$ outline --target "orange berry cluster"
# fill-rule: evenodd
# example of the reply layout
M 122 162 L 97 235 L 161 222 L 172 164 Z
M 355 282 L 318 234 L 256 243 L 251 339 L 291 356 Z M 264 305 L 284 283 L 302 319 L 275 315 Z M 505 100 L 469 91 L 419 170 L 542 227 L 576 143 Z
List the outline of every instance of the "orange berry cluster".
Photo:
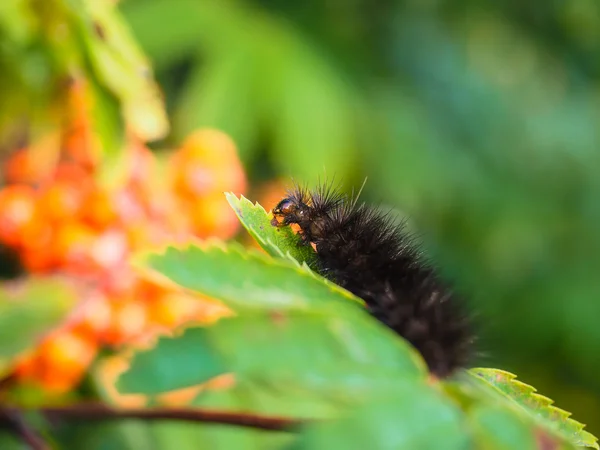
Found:
M 237 231 L 238 223 L 223 195 L 223 191 L 246 192 L 246 178 L 233 143 L 226 135 L 214 130 L 200 130 L 190 135 L 165 163 L 164 179 L 156 179 L 157 156 L 141 143 L 132 140 L 119 167 L 125 174 L 116 186 L 107 187 L 97 181 L 102 165 L 94 150 L 93 134 L 89 133 L 90 124 L 81 119 L 67 138 L 63 138 L 58 162 L 49 167 L 39 167 L 31 149 L 19 149 L 4 165 L 4 178 L 8 184 L 0 190 L 0 243 L 14 250 L 29 274 L 66 276 L 81 289 L 81 302 L 66 323 L 44 338 L 40 346 L 18 360 L 15 372 L 20 379 L 36 383 L 50 390 L 65 391 L 77 384 L 102 345 L 119 345 L 164 328 L 171 328 L 190 320 L 207 320 L 224 312 L 225 308 L 140 278 L 128 264 L 130 253 L 148 246 L 188 239 L 193 236 L 229 238 Z

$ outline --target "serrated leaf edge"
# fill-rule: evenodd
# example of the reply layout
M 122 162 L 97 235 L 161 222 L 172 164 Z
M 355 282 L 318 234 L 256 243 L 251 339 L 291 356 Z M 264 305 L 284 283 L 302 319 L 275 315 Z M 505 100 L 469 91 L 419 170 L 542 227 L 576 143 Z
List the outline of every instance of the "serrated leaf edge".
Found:
M 170 249 L 182 251 L 188 251 L 194 248 L 199 249 L 204 252 L 212 250 L 220 250 L 224 253 L 238 254 L 244 260 L 256 259 L 267 265 L 282 267 L 292 270 L 303 277 L 310 276 L 318 280 L 331 292 L 339 294 L 352 301 L 364 306 L 364 301 L 345 289 L 329 281 L 315 273 L 302 267 L 298 261 L 292 258 L 294 262 L 287 259 L 278 259 L 270 257 L 252 248 L 246 248 L 242 244 L 235 242 L 226 243 L 220 239 L 211 238 L 204 240 L 194 239 L 185 243 L 168 244 L 158 247 L 151 251 L 146 250 L 136 253 L 131 260 L 131 264 L 141 273 L 159 282 L 185 289 L 160 272 L 148 266 L 147 262 L 149 258 L 154 255 L 163 256 Z M 195 292 L 199 292 L 191 289 L 186 289 Z
M 238 204 L 243 203 L 249 204 L 251 208 L 254 208 L 262 210 L 268 219 L 269 214 L 264 207 L 257 202 L 254 203 L 242 195 L 238 198 L 234 193 L 228 192 L 224 192 L 226 198 L 242 224 L 247 229 L 254 239 L 260 241 L 259 244 L 264 244 L 275 250 L 283 258 L 287 258 L 299 262 L 298 260 L 291 255 L 288 251 L 284 253 L 270 238 L 265 240 L 255 228 L 249 225 L 243 220 L 241 212 L 237 207 Z
M 577 436 L 580 440 L 574 444 L 579 446 L 583 446 L 600 450 L 598 443 L 598 438 L 584 429 L 586 425 L 571 418 L 572 413 L 553 405 L 555 401 L 547 397 L 537 393 L 537 389 L 517 379 L 517 375 L 507 371 L 499 369 L 481 368 L 472 368 L 469 372 L 490 386 L 510 401 L 520 409 L 529 414 L 534 413 L 538 418 L 540 416 L 521 404 L 509 395 L 504 392 L 499 388 L 495 384 L 478 373 L 489 374 L 500 374 L 505 377 L 505 383 L 514 385 L 525 392 L 527 396 L 533 398 L 542 405 L 541 407 L 549 411 L 553 416 L 556 415 L 566 422 L 576 430 Z M 555 419 L 550 419 L 551 424 L 555 422 Z M 542 417 L 543 420 L 549 420 L 543 417 Z
M 335 291 L 342 292 L 345 296 L 348 291 L 338 285 L 323 277 L 311 269 L 309 265 L 305 261 L 299 262 L 289 251 L 289 250 L 284 253 L 270 238 L 265 240 L 260 235 L 254 228 L 246 224 L 241 218 L 236 207 L 237 203 L 245 202 L 254 208 L 260 208 L 268 217 L 268 214 L 265 208 L 257 202 L 254 203 L 241 194 L 239 198 L 233 193 L 229 192 L 223 193 L 245 227 L 252 229 L 252 237 L 256 239 L 257 238 L 263 243 L 274 249 L 278 252 L 282 259 L 290 261 L 295 266 L 306 272 L 326 285 L 331 289 Z M 364 306 L 366 302 L 350 293 L 356 302 L 357 299 L 360 304 Z

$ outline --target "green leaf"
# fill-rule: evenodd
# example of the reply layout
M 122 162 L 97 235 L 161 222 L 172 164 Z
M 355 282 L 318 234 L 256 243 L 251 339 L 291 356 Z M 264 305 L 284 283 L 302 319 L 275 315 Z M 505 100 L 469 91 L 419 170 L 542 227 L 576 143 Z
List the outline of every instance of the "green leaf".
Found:
M 340 404 L 327 397 L 321 397 L 315 392 L 309 392 L 305 389 L 298 389 L 298 385 L 294 384 L 288 388 L 264 384 L 261 380 L 257 382 L 245 379 L 237 380 L 234 386 L 225 390 L 206 390 L 200 393 L 193 403 L 194 406 L 225 411 L 303 419 L 304 418 L 317 419 L 334 417 L 339 411 Z
M 265 209 L 257 202 L 254 204 L 242 195 L 238 198 L 235 194 L 228 192 L 225 196 L 241 222 L 249 233 L 265 251 L 272 256 L 290 260 L 301 267 L 312 276 L 329 286 L 334 290 L 342 290 L 345 296 L 346 291 L 336 284 L 331 282 L 310 269 L 316 262 L 316 254 L 310 246 L 302 245 L 300 238 L 288 227 L 276 227 L 271 224 L 272 214 L 267 213 Z M 354 296 L 354 300 L 364 305 L 364 300 Z
M 321 313 L 292 311 L 288 314 L 284 311 L 264 313 L 248 313 L 243 316 L 224 319 L 209 327 L 188 328 L 181 336 L 173 338 L 161 338 L 153 349 L 138 353 L 134 358 L 130 368 L 118 381 L 118 389 L 123 392 L 153 394 L 200 384 L 219 374 L 232 372 L 242 380 L 250 380 L 285 397 L 287 393 L 308 395 L 316 393 L 329 401 L 343 402 L 354 397 L 368 397 L 365 393 L 386 381 L 402 378 L 424 378 L 426 371 L 422 360 L 411 347 L 365 313 L 351 308 L 339 308 L 339 314 L 334 310 Z M 178 370 L 171 369 L 185 354 L 200 361 L 176 366 Z
M 270 46 L 275 38 L 280 46 L 279 52 L 274 52 L 268 63 L 264 65 L 265 69 L 262 90 L 270 94 L 271 111 L 276 149 L 273 161 L 281 172 L 292 174 L 299 179 L 309 182 L 315 182 L 326 173 L 334 173 L 342 178 L 348 176 L 356 162 L 355 118 L 356 104 L 355 90 L 345 81 L 344 75 L 301 36 L 290 33 L 286 30 L 275 29 L 268 35 L 264 37 L 264 46 Z
M 219 449 L 269 450 L 281 449 L 295 438 L 291 433 L 278 432 L 229 426 L 217 426 L 212 424 L 172 423 L 155 423 L 153 427 L 153 435 L 155 439 L 157 449 L 162 450 L 174 449 L 173 443 L 177 443 L 176 450 Z
M 399 449 L 441 449 L 448 450 L 469 448 L 468 434 L 462 421 L 461 411 L 453 403 L 429 386 L 422 384 L 398 381 L 394 388 L 364 404 L 346 412 L 345 417 L 335 421 L 317 423 L 307 427 L 300 437 L 299 443 L 291 447 L 295 450 L 306 449 L 343 449 L 347 450 L 358 449 L 388 450 Z
M 2 430 L 0 433 L 0 447 L 4 450 L 26 450 L 21 440 L 13 434 L 7 431 Z
M 128 124 L 137 135 L 145 140 L 154 140 L 164 137 L 169 130 L 169 126 L 162 98 L 158 86 L 153 79 L 151 67 L 131 35 L 127 26 L 115 7 L 109 2 L 100 2 L 93 0 L 80 0 L 71 3 L 79 36 L 85 46 L 88 59 L 98 79 L 107 88 L 121 101 L 123 114 Z
M 208 241 L 198 245 L 189 244 L 186 248 L 167 247 L 164 253 L 142 253 L 137 256 L 136 264 L 156 272 L 184 287 L 223 301 L 233 308 L 254 309 L 281 309 L 292 308 L 299 309 L 328 308 L 331 303 L 347 303 L 350 299 L 355 306 L 362 305 L 363 301 L 344 289 L 289 261 L 271 258 L 252 249 L 248 250 L 237 244 L 233 243 L 227 245 L 217 241 Z
M 477 368 L 468 372 L 494 389 L 532 418 L 545 429 L 556 434 L 561 438 L 575 445 L 599 449 L 597 438 L 583 429 L 584 425 L 570 418 L 570 413 L 552 405 L 552 400 L 537 393 L 533 387 L 516 380 L 516 376 L 508 372 L 497 369 Z
M 208 127 L 218 129 L 228 134 L 236 143 L 243 162 L 249 162 L 257 148 L 256 143 L 260 118 L 256 110 L 256 104 L 254 100 L 253 75 L 250 71 L 255 63 L 255 53 L 239 48 L 204 64 L 197 64 L 183 88 L 173 117 L 174 135 L 181 140 L 195 129 Z
M 58 437 L 60 446 L 51 448 L 66 449 L 107 450 L 165 450 L 170 447 L 164 447 L 158 446 L 152 432 L 155 424 L 147 423 L 142 421 L 130 420 L 122 420 L 118 421 L 96 422 L 81 421 L 77 426 L 65 427 L 63 432 Z
M 534 430 L 532 426 L 525 421 L 511 410 L 500 406 L 478 405 L 468 412 L 469 423 L 478 445 L 477 449 L 484 450 L 538 450 L 534 434 Z
M 169 69 L 173 65 L 184 59 L 201 52 L 202 58 L 201 64 L 207 63 L 206 57 L 233 53 L 255 36 L 240 32 L 245 26 L 255 29 L 256 23 L 255 16 L 262 11 L 240 2 L 233 2 L 185 0 L 177 0 L 175 8 L 172 0 L 155 0 L 151 2 L 125 2 L 119 6 L 135 33 L 136 37 L 159 70 Z M 162 29 L 166 24 L 176 24 L 176 26 L 167 26 L 168 32 L 156 33 L 156 29 Z M 260 13 L 261 19 L 265 15 Z
M 76 303 L 76 293 L 61 281 L 50 279 L 33 278 L 18 284 L 0 284 L 0 372 L 6 370 L 12 359 L 20 353 L 36 345 L 41 336 L 61 323 Z
M 266 211 L 258 202 L 254 204 L 249 200 L 243 196 L 238 197 L 232 193 L 225 193 L 226 198 L 243 225 L 249 233 L 267 253 L 274 257 L 278 257 L 291 259 L 300 263 L 305 263 L 310 266 L 316 261 L 316 254 L 310 246 L 302 245 L 300 238 L 292 231 L 290 227 L 278 227 L 271 225 L 272 214 L 268 214 Z
M 180 338 L 161 338 L 157 346 L 150 352 L 138 353 L 134 359 L 131 370 L 125 373 L 119 380 L 120 389 L 124 392 L 139 392 L 147 394 L 154 394 L 180 388 L 196 385 L 226 372 L 227 368 L 222 362 L 218 355 L 205 350 L 210 344 L 205 333 L 194 333 L 192 329 L 186 331 Z
M 93 102 L 91 114 L 93 121 L 94 129 L 100 141 L 104 156 L 120 154 L 123 149 L 125 133 L 120 111 L 118 99 L 111 93 L 101 87 L 95 79 L 91 78 L 89 82 L 90 89 L 93 95 Z

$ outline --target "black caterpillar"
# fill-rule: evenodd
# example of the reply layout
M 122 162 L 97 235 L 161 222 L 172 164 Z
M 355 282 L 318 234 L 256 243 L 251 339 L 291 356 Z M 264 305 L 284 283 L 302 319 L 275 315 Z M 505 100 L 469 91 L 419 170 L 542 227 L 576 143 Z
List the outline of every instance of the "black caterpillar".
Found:
M 297 186 L 274 207 L 272 225 L 277 226 L 298 225 L 303 244 L 314 246 L 317 256 L 316 271 L 364 300 L 371 314 L 407 340 L 421 353 L 433 374 L 439 377 L 445 377 L 466 366 L 471 357 L 473 339 L 469 317 L 461 309 L 460 301 L 449 286 L 440 279 L 433 266 L 427 262 L 403 224 L 397 225 L 392 221 L 390 216 L 364 204 L 357 204 L 356 199 L 342 195 L 339 191 L 326 186 L 322 186 L 312 191 Z

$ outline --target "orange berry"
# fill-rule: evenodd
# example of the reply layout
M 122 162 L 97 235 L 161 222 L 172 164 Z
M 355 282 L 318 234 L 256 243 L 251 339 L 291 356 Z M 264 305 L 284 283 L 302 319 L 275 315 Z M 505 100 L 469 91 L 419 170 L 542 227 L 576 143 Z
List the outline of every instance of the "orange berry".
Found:
M 49 252 L 43 249 L 39 250 L 31 250 L 27 249 L 21 256 L 21 260 L 24 268 L 30 273 L 46 273 L 55 269 L 56 269 L 57 263 L 56 258 Z
M 121 344 L 143 333 L 148 323 L 148 315 L 146 305 L 139 301 L 133 300 L 127 300 L 122 302 L 116 302 L 111 305 L 112 309 L 111 320 L 110 326 L 103 335 L 103 339 L 107 344 L 117 345 Z
M 175 176 L 174 188 L 176 193 L 181 197 L 187 198 L 192 197 L 208 195 L 218 192 L 222 195 L 222 191 L 232 191 L 238 193 L 243 193 L 246 189 L 246 182 L 243 170 L 239 163 L 235 163 L 225 166 L 211 166 L 202 161 L 192 160 L 183 167 L 179 168 Z
M 35 216 L 28 224 L 24 225 L 21 233 L 22 239 L 21 245 L 22 249 L 21 257 L 25 268 L 32 273 L 43 273 L 51 270 L 55 268 L 59 261 L 52 249 L 55 236 L 55 228 L 51 222 L 46 219 L 40 209 L 38 203 Z
M 135 293 L 135 297 L 141 300 L 146 302 L 150 302 L 160 298 L 170 291 L 167 288 L 156 283 L 152 281 L 143 278 L 139 278 L 136 282 Z
M 58 368 L 71 365 L 80 366 L 87 366 L 93 359 L 96 353 L 96 346 L 87 339 L 76 333 L 70 330 L 62 330 L 53 334 L 43 341 L 39 348 L 39 351 L 46 361 L 57 364 Z
M 93 180 L 90 171 L 73 162 L 62 162 L 55 167 L 53 174 L 53 180 L 62 181 L 71 184 L 76 185 L 80 192 L 88 192 L 93 186 Z
M 86 271 L 93 267 L 91 257 L 91 250 L 97 235 L 95 231 L 89 226 L 73 220 L 65 223 L 57 229 L 52 249 L 49 249 L 61 263 L 71 269 Z
M 111 315 L 111 308 L 106 297 L 99 292 L 95 292 L 86 299 L 79 312 L 78 321 L 74 328 L 77 332 L 90 338 L 95 339 L 110 327 Z
M 28 353 L 20 356 L 16 359 L 14 367 L 14 372 L 17 377 L 22 380 L 34 380 L 39 371 L 39 359 L 36 352 L 28 352 Z
M 15 184 L 19 183 L 34 184 L 40 181 L 46 174 L 41 169 L 39 164 L 34 164 L 30 152 L 24 148 L 13 153 L 4 163 L 4 177 L 7 184 Z
M 45 220 L 58 221 L 74 217 L 77 213 L 80 207 L 82 200 L 82 196 L 78 186 L 74 184 L 62 182 L 58 182 L 49 186 L 42 190 L 38 199 L 38 203 L 41 215 Z
M 180 154 L 187 159 L 203 159 L 207 162 L 213 162 L 215 165 L 224 160 L 237 160 L 237 149 L 235 144 L 231 138 L 226 134 L 216 129 L 202 129 L 193 132 L 186 137 L 181 146 Z
M 221 194 L 200 199 L 196 202 L 187 205 L 192 223 L 193 231 L 198 236 L 203 238 L 211 236 L 227 239 L 233 237 L 239 228 L 239 222 L 234 212 L 223 195 Z
M 36 218 L 36 193 L 34 189 L 25 185 L 11 185 L 0 190 L 0 240 L 8 245 L 18 246 L 22 243 L 23 233 L 23 229 L 34 222 Z
M 106 268 L 95 275 L 98 287 L 102 292 L 105 295 L 111 299 L 111 300 L 116 299 L 128 298 L 133 295 L 137 280 L 137 276 L 133 269 L 128 263 L 128 261 L 123 261 L 118 264 L 108 269 Z
M 108 269 L 115 266 L 124 261 L 127 256 L 129 248 L 126 235 L 124 231 L 116 229 L 107 230 L 96 238 L 89 249 L 91 258 L 98 267 Z
M 133 223 L 146 222 L 146 213 L 142 204 L 141 205 L 139 199 L 132 190 L 125 189 L 117 192 L 114 197 L 113 202 L 115 212 L 117 216 L 117 220 L 121 223 L 127 225 Z
M 171 158 L 170 165 L 173 175 L 173 186 L 176 193 L 181 197 L 186 198 L 213 194 L 217 191 L 227 190 L 237 192 L 246 192 L 246 179 L 243 167 L 238 157 L 235 145 L 231 139 L 223 133 L 215 130 L 200 130 L 190 135 L 184 142 L 181 147 Z
M 88 193 L 84 199 L 80 212 L 80 216 L 82 220 L 90 225 L 99 229 L 105 228 L 115 221 L 117 217 L 112 201 L 111 197 L 108 193 L 97 188 L 95 188 Z
M 47 338 L 40 346 L 38 351 L 39 353 L 41 372 L 39 377 L 42 384 L 50 390 L 57 391 L 67 391 L 80 381 L 88 367 L 96 356 L 98 348 L 94 342 L 70 330 L 61 330 Z
M 149 232 L 146 225 L 142 223 L 138 224 L 132 224 L 125 229 L 125 231 L 130 248 L 135 249 L 142 248 L 148 244 L 150 240 L 149 237 Z

